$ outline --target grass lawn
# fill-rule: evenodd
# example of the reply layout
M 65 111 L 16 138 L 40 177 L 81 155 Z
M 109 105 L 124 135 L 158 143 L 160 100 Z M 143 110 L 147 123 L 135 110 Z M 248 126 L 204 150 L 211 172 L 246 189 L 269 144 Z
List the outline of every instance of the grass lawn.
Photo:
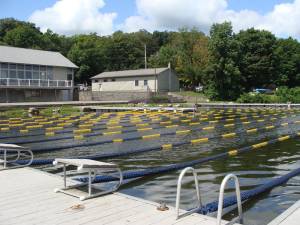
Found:
M 40 115 L 43 116 L 52 116 L 53 114 L 53 110 L 56 108 L 60 108 L 60 110 L 59 114 L 62 115 L 68 115 L 72 114 L 73 115 L 80 114 L 80 110 L 78 108 L 70 106 L 64 106 L 60 107 L 48 107 L 40 110 Z M 27 118 L 28 116 L 28 109 L 17 108 L 13 108 L 4 111 L 0 111 L 0 118 L 8 119 L 11 118 Z

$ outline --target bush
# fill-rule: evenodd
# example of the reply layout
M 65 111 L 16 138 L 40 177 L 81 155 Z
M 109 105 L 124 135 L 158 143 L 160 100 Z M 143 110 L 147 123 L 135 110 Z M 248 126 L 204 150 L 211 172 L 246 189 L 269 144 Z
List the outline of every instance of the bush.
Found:
M 277 103 L 281 102 L 279 97 L 275 95 L 258 94 L 246 93 L 240 96 L 237 101 L 239 103 Z
M 246 93 L 241 95 L 237 101 L 239 103 L 285 103 L 289 102 L 294 103 L 300 103 L 300 87 L 293 88 L 281 87 L 274 93 L 276 94 L 272 95 L 260 94 Z
M 5 111 L 0 112 L 0 117 L 2 117 L 6 119 L 9 118 L 16 118 L 23 117 L 21 118 L 27 117 L 27 115 L 26 111 L 20 108 L 16 108 L 14 109 L 9 109 Z
M 150 103 L 169 103 L 169 100 L 167 96 L 162 96 L 156 95 L 158 96 L 152 96 L 150 99 Z
M 300 87 L 297 87 L 289 89 L 286 87 L 281 87 L 276 91 L 276 95 L 280 97 L 281 101 L 285 103 L 287 102 L 296 103 L 300 103 Z

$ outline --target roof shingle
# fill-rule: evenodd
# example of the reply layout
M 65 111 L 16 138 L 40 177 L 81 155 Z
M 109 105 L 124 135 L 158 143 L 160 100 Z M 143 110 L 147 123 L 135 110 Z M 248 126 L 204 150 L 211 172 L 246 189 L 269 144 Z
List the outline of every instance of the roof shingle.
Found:
M 52 66 L 63 67 L 74 68 L 78 68 L 77 66 L 68 59 L 58 52 L 47 51 L 31 49 L 22 48 L 7 46 L 0 46 L 0 62 L 13 63 L 28 64 L 41 65 Z
M 146 69 L 128 70 L 118 71 L 104 72 L 97 75 L 91 78 L 92 79 L 107 78 L 126 77 L 146 76 L 149 76 L 162 73 L 163 72 L 166 70 L 168 70 L 167 66 L 166 68 L 154 68 Z

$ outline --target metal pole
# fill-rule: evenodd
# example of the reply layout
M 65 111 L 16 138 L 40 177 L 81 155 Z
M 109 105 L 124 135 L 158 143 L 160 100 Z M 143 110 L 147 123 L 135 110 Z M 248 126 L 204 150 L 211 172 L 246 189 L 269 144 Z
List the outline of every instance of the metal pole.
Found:
M 9 101 L 8 96 L 8 89 L 6 87 L 5 91 L 6 89 L 6 103 L 10 102 Z
M 66 165 L 65 163 L 63 168 L 64 180 L 64 188 L 66 188 L 67 187 L 66 182 Z
M 91 196 L 91 188 L 92 184 L 91 175 L 91 169 L 89 169 L 88 174 L 89 179 L 88 182 L 88 195 Z
M 171 63 L 169 62 L 168 66 L 169 70 L 169 75 L 168 73 L 169 77 L 169 92 L 171 92 Z
M 144 48 L 144 55 L 145 65 L 145 69 L 147 69 L 147 47 L 145 43 Z
M 155 93 L 157 93 L 157 81 L 156 68 L 154 69 L 155 71 Z

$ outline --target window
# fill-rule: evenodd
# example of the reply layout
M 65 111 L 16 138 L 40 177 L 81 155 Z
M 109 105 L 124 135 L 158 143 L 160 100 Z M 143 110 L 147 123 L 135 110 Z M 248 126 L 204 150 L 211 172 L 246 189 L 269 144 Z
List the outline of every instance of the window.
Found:
M 40 66 L 40 71 L 46 71 L 46 66 Z
M 25 71 L 21 70 L 17 72 L 19 80 L 20 79 L 24 79 L 24 72 Z
M 25 65 L 25 69 L 28 70 L 32 70 L 32 65 Z
M 144 86 L 147 86 L 148 84 L 148 80 L 144 80 Z
M 113 79 L 110 81 L 115 82 L 115 78 L 111 78 Z
M 7 78 L 8 76 L 8 70 L 3 70 L 2 68 L 1 72 L 0 76 L 1 75 L 0 77 L 3 78 Z
M 33 65 L 33 71 L 39 71 L 39 66 L 37 65 Z
M 107 82 L 107 78 L 106 80 L 105 78 L 103 82 Z
M 1 63 L 1 68 L 4 69 L 8 69 L 8 64 L 6 63 Z
M 34 71 L 33 74 L 33 79 L 39 79 L 39 72 Z
M 24 70 L 24 64 L 17 64 L 17 69 L 20 70 Z
M 46 78 L 46 72 L 40 72 L 40 79 L 41 79 L 45 80 Z
M 16 70 L 10 70 L 9 73 L 9 78 L 16 78 Z
M 94 80 L 95 83 L 98 83 L 98 80 Z
M 16 64 L 9 64 L 9 69 L 11 69 L 15 70 L 16 68 Z
M 72 74 L 67 74 L 67 80 L 72 80 Z
M 26 71 L 25 75 L 25 79 L 32 79 L 32 72 L 30 71 Z
M 135 86 L 139 86 L 139 80 L 135 80 Z

